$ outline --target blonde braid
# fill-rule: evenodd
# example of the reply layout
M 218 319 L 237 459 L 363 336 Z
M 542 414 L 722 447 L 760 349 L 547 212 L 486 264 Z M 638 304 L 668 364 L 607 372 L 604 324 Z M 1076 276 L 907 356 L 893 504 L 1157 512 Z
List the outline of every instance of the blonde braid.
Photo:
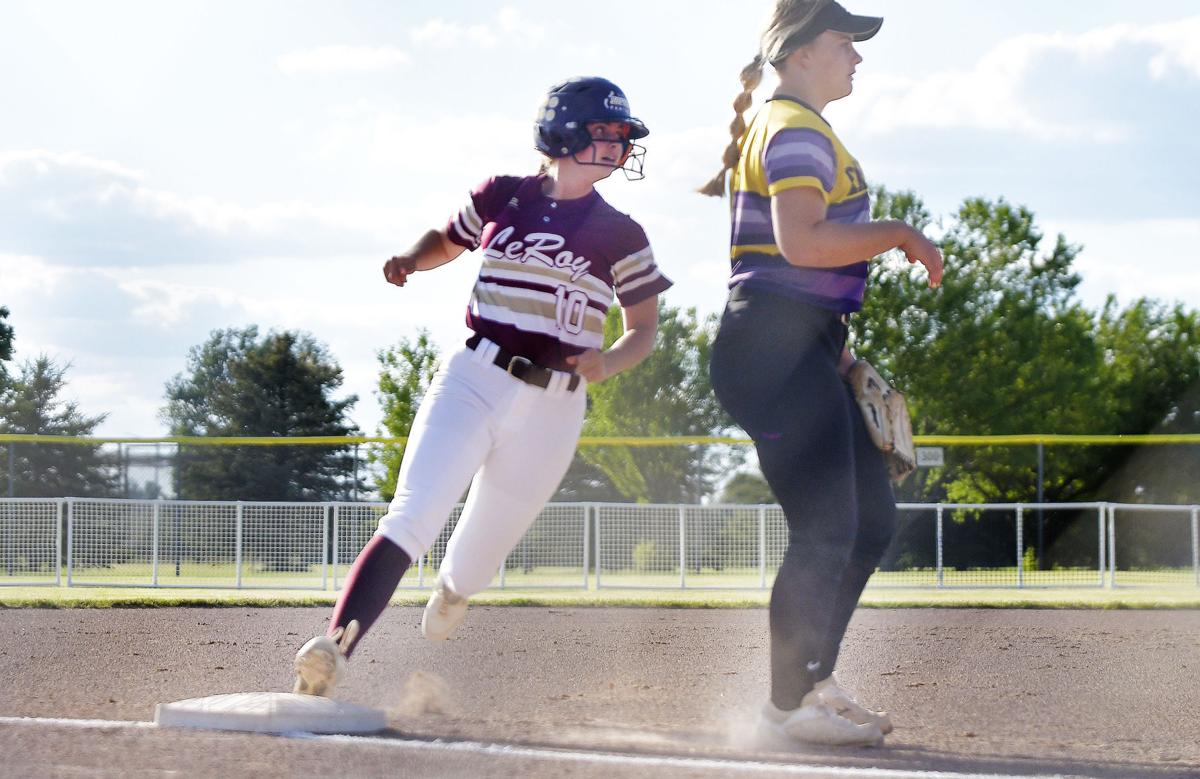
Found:
M 702 194 L 721 197 L 726 190 L 726 172 L 736 166 L 740 157 L 740 140 L 747 127 L 742 116 L 752 103 L 752 93 L 761 81 L 765 64 L 769 63 L 777 68 L 805 39 L 804 33 L 820 10 L 829 5 L 834 0 L 777 0 L 770 21 L 761 37 L 760 50 L 752 62 L 743 69 L 740 75 L 743 91 L 734 101 L 735 118 L 729 127 L 733 140 L 724 152 L 722 169 L 698 191 Z
M 761 82 L 766 60 L 760 52 L 741 72 L 739 78 L 744 90 L 734 99 L 733 106 L 736 115 L 729 127 L 732 140 L 723 153 L 723 166 L 717 174 L 698 190 L 701 194 L 719 197 L 723 196 L 726 188 L 726 172 L 736 166 L 740 157 L 740 140 L 747 127 L 743 115 L 752 105 L 752 94 Z

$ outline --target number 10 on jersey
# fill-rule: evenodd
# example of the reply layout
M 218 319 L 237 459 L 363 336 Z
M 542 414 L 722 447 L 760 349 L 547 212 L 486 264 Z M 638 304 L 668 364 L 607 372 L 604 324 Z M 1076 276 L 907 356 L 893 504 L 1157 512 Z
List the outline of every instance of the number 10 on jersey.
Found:
M 573 335 L 580 333 L 583 329 L 588 303 L 588 298 L 585 292 L 578 290 L 569 291 L 565 285 L 559 285 L 555 291 L 556 303 L 556 317 L 558 327 Z

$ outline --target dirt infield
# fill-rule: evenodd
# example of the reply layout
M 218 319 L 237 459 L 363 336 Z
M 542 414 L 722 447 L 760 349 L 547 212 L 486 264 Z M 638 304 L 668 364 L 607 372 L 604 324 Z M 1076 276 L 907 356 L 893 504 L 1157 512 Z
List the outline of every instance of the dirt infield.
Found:
M 788 765 L 870 769 L 1028 775 L 1046 773 L 1102 777 L 1200 777 L 1200 611 L 870 610 L 858 612 L 847 637 L 839 676 L 865 702 L 891 711 L 897 726 L 883 749 L 784 751 L 754 743 L 753 716 L 766 695 L 767 616 L 763 609 L 473 608 L 458 638 L 440 645 L 419 638 L 420 608 L 393 607 L 363 643 L 338 697 L 390 710 L 392 731 L 373 739 L 294 739 L 248 735 L 169 731 L 112 722 L 151 720 L 157 702 L 226 692 L 288 689 L 290 656 L 303 640 L 324 628 L 328 608 L 224 609 L 0 610 L 0 675 L 0 776 L 293 775 L 559 776 L 758 776 Z

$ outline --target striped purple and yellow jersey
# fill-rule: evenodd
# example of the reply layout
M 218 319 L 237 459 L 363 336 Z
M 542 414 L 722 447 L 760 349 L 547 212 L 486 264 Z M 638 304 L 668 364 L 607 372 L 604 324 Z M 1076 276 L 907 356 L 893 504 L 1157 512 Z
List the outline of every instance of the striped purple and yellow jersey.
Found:
M 471 329 L 513 353 L 555 370 L 570 370 L 564 359 L 589 349 L 602 349 L 605 316 L 615 297 L 625 307 L 662 292 L 673 284 L 660 272 L 643 229 L 630 217 L 612 207 L 594 190 L 582 199 L 556 200 L 543 194 L 543 176 L 522 177 L 496 176 L 482 183 L 445 228 L 450 241 L 469 249 L 482 249 L 482 265 L 467 312 L 467 324 Z
M 771 209 L 771 197 L 792 188 L 811 187 L 821 192 L 827 205 L 826 220 L 841 223 L 862 223 L 870 220 L 870 197 L 860 166 L 838 140 L 829 124 L 814 110 L 795 98 L 776 96 L 759 111 L 741 138 L 741 156 L 730 180 L 732 217 L 731 244 L 732 286 L 739 283 L 766 288 L 824 308 L 846 313 L 861 309 L 868 270 L 867 261 L 834 268 L 800 267 L 787 263 L 777 243 Z

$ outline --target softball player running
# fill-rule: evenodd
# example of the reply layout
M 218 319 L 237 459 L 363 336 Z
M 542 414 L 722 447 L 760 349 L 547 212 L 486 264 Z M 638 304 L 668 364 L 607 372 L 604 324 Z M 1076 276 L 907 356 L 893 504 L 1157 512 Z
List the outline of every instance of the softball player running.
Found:
M 870 259 L 895 247 L 926 268 L 931 288 L 939 285 L 944 267 L 939 250 L 917 231 L 898 221 L 871 222 L 868 190 L 862 171 L 821 114 L 827 104 L 850 94 L 855 66 L 862 61 L 853 44 L 874 37 L 883 19 L 854 15 L 832 0 L 779 0 L 756 57 L 740 74 L 744 90 L 733 103 L 737 115 L 721 172 L 701 192 L 722 195 L 726 170 L 731 170 L 731 275 L 729 298 L 712 351 L 710 371 L 717 398 L 754 440 L 762 470 L 784 512 L 789 528 L 789 544 L 774 585 L 769 610 L 771 641 L 771 700 L 763 707 L 763 729 L 807 743 L 875 745 L 892 726 L 886 714 L 865 710 L 838 687 L 833 672 L 845 630 L 863 589 L 893 535 L 896 506 L 882 455 L 871 441 L 843 376 L 854 360 L 846 347 L 848 314 L 861 309 Z M 747 127 L 741 118 L 768 62 L 779 73 L 780 87 Z
M 624 93 L 609 80 L 591 77 L 570 79 L 551 88 L 535 120 L 535 147 L 547 158 L 538 176 L 496 176 L 482 183 L 444 228 L 427 232 L 410 250 L 387 261 L 383 269 L 387 282 L 403 287 L 413 272 L 433 269 L 458 257 L 466 249 L 481 249 L 482 265 L 465 317 L 472 337 L 440 367 L 416 415 L 389 510 L 350 570 L 326 635 L 313 638 L 297 653 L 295 692 L 327 695 L 360 639 L 380 615 L 408 567 L 432 546 L 461 495 L 470 486 L 463 512 L 451 538 L 422 621 L 423 635 L 434 640 L 446 639 L 463 619 L 469 598 L 484 589 L 559 484 L 573 457 L 585 412 L 587 382 L 599 382 L 642 361 L 652 351 L 657 325 L 657 296 L 672 284 L 658 269 L 642 227 L 607 203 L 593 187 L 619 168 L 631 179 L 641 179 L 644 148 L 634 142 L 649 134 L 645 124 L 632 116 Z M 622 309 L 625 333 L 607 350 L 602 351 L 604 318 L 615 294 Z

